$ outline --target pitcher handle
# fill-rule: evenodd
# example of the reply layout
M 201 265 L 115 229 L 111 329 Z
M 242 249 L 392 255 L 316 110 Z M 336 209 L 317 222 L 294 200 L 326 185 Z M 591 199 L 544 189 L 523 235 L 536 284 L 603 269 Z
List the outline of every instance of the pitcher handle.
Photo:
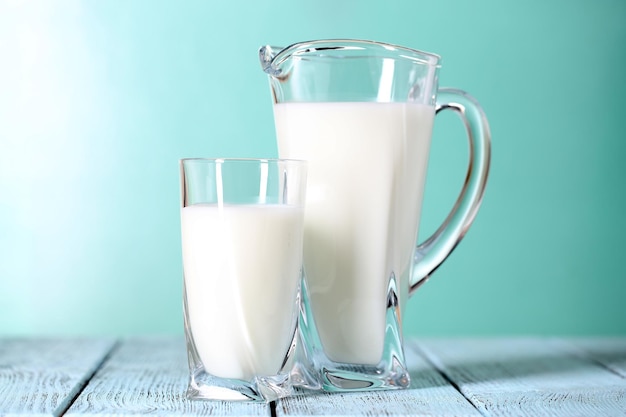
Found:
M 462 239 L 472 223 L 476 215 L 482 200 L 488 176 L 491 152 L 491 137 L 488 122 L 484 113 L 477 101 L 464 91 L 447 88 L 443 88 L 438 91 L 436 114 L 443 110 L 450 109 L 456 112 L 461 118 L 465 125 L 469 140 L 469 165 L 464 185 L 454 206 L 443 223 L 434 234 L 416 248 L 413 264 L 409 294 L 413 294 L 416 289 L 427 280 L 434 271 L 440 266 Z

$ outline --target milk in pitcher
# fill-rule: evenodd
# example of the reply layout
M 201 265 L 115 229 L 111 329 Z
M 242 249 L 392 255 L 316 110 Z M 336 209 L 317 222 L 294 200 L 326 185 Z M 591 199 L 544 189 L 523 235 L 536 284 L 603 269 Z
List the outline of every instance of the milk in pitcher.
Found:
M 380 361 L 384 347 L 386 297 L 389 277 L 393 275 L 399 282 L 399 288 L 407 288 L 412 259 L 416 242 L 435 107 L 415 103 L 339 102 L 302 103 L 291 102 L 274 104 L 274 113 L 280 158 L 308 159 L 308 180 L 305 215 L 304 266 L 315 323 L 326 355 L 333 361 L 357 364 L 376 364 Z M 401 291 L 401 307 L 408 295 Z

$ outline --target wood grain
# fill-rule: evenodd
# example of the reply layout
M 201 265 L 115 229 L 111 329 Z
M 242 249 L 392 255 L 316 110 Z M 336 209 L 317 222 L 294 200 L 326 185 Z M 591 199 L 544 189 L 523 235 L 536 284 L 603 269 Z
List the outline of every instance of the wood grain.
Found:
M 403 390 L 349 393 L 318 394 L 301 396 L 283 399 L 277 403 L 276 416 L 401 416 L 480 416 L 479 412 L 433 367 L 428 363 L 414 350 L 412 345 L 408 343 L 406 349 L 407 363 L 411 376 L 411 384 L 409 389 Z
M 600 365 L 596 362 L 574 352 L 568 342 L 556 339 L 520 338 L 494 339 L 433 340 L 420 342 L 419 347 L 438 369 L 449 378 L 470 401 L 486 416 L 626 416 L 626 379 Z
M 114 344 L 114 340 L 59 339 L 5 338 L 0 340 L 0 416 L 60 416 L 67 408 L 103 360 Z
M 223 416 L 270 416 L 270 408 L 268 404 L 232 402 L 192 401 L 185 397 L 188 379 L 188 368 L 185 344 L 183 337 L 147 337 L 124 340 L 85 388 L 66 414 L 67 417 L 88 416 L 132 416 L 148 414 L 155 416 L 204 416 L 208 415 Z
M 588 338 L 584 339 L 577 339 L 571 340 L 572 344 L 580 349 L 583 355 L 605 367 L 616 374 L 626 378 L 626 338 Z

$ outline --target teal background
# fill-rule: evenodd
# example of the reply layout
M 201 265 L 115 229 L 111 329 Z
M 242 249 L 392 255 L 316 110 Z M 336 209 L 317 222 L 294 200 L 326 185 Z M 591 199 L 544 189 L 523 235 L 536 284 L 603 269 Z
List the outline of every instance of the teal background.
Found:
M 555 334 L 626 334 L 625 192 L 626 2 L 620 1 L 370 1 L 167 1 L 34 1 L 0 0 L 0 334 L 55 334 L 122 335 L 149 333 L 182 333 L 182 286 L 178 203 L 179 195 L 178 158 L 197 156 L 276 156 L 269 87 L 257 61 L 257 48 L 265 43 L 284 45 L 301 40 L 343 37 L 373 39 L 435 52 L 443 56 L 440 84 L 466 89 L 480 100 L 489 118 L 493 137 L 493 164 L 483 206 L 467 237 L 427 284 L 411 300 L 406 317 L 408 335 Z M 451 207 L 463 181 L 468 156 L 463 127 L 453 114 L 437 117 L 428 176 L 421 238 L 433 232 Z

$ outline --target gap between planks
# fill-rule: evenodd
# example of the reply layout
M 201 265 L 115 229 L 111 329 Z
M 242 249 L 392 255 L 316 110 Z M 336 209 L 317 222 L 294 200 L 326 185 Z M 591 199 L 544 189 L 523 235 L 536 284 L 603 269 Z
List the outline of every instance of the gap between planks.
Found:
M 107 353 L 103 356 L 91 372 L 87 374 L 83 382 L 79 386 L 75 395 L 71 398 L 69 400 L 66 405 L 58 410 L 55 410 L 55 415 L 58 415 L 59 417 L 63 417 L 70 408 L 85 389 L 91 380 L 110 358 L 119 347 L 121 343 L 119 339 L 113 340 L 113 342 Z
M 408 348 L 413 350 L 417 354 L 436 371 L 439 375 L 453 387 L 477 412 L 484 416 L 486 416 L 468 396 L 462 391 L 460 386 L 452 379 L 448 375 L 440 364 L 435 363 L 427 353 L 425 352 L 416 339 L 408 339 L 405 343 Z
M 0 338 L 0 416 L 28 417 L 32 416 L 61 417 L 82 392 L 115 344 L 116 339 L 110 338 L 63 337 L 59 338 L 44 337 L 32 338 L 19 336 Z

